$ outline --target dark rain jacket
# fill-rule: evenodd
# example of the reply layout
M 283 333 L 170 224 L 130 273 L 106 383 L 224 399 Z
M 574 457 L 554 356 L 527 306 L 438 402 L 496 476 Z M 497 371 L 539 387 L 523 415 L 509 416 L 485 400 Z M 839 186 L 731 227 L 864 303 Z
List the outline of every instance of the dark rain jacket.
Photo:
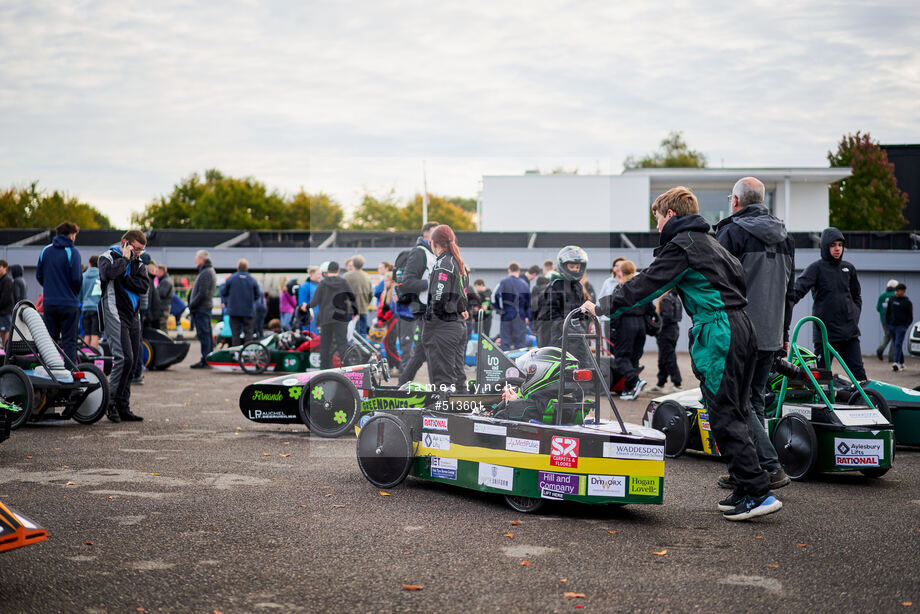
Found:
M 905 296 L 901 297 L 894 296 L 889 301 L 888 307 L 886 312 L 887 322 L 888 326 L 910 326 L 913 322 L 913 309 L 912 304 L 909 298 Z
M 353 315 L 358 315 L 356 298 L 348 282 L 342 277 L 338 275 L 328 275 L 322 279 L 317 286 L 307 307 L 312 308 L 317 307 L 316 317 L 317 325 L 321 327 L 327 324 L 339 322 L 347 323 Z
M 416 247 L 412 249 L 408 256 L 403 276 L 403 280 L 397 289 L 397 294 L 402 297 L 406 296 L 410 297 L 409 307 L 416 318 L 421 317 L 425 314 L 427 308 L 429 281 L 429 275 L 436 259 L 428 243 L 422 236 L 417 239 Z
M 190 292 L 188 303 L 188 308 L 190 313 L 205 313 L 210 314 L 213 306 L 213 297 L 216 287 L 216 275 L 211 260 L 207 259 L 198 269 L 198 274 Z
M 466 281 L 460 267 L 449 252 L 444 252 L 437 260 L 431 271 L 428 295 L 428 301 L 425 316 L 426 320 L 437 320 L 451 322 L 463 319 L 461 313 L 469 310 L 466 292 Z
M 249 318 L 255 315 L 255 302 L 261 297 L 257 281 L 246 271 L 238 271 L 230 276 L 221 288 L 220 295 L 227 307 L 227 313 L 232 317 L 240 317 Z
M 0 277 L 0 316 L 7 316 L 11 315 L 15 304 L 14 297 L 14 283 L 12 277 L 9 273 L 6 273 Z
M 824 321 L 830 342 L 851 340 L 860 336 L 859 321 L 862 306 L 861 289 L 854 266 L 842 258 L 834 259 L 830 254 L 830 244 L 837 240 L 844 240 L 843 234 L 837 228 L 829 227 L 822 232 L 820 244 L 821 259 L 809 265 L 795 282 L 795 297 L 796 303 L 810 292 L 813 298 L 813 315 Z
M 550 341 L 552 345 L 561 346 L 564 320 L 572 310 L 580 307 L 585 301 L 583 288 L 578 281 L 566 279 L 559 274 L 554 272 L 545 292 L 545 319 L 551 321 Z
M 630 310 L 644 306 L 671 288 L 676 288 L 686 310 L 693 320 L 691 355 L 695 368 L 702 374 L 704 383 L 714 395 L 719 389 L 731 341 L 732 330 L 726 311 L 741 310 L 746 306 L 744 272 L 740 262 L 718 243 L 710 233 L 710 225 L 700 215 L 688 215 L 671 218 L 662 229 L 659 246 L 655 251 L 655 259 L 648 268 L 620 287 L 612 295 L 601 298 L 597 306 L 597 315 L 610 315 L 614 318 Z
M 141 296 L 146 295 L 150 282 L 145 266 L 137 259 L 128 259 L 122 255 L 120 247 L 116 245 L 100 254 L 98 262 L 99 276 L 102 288 L 102 298 L 98 307 L 101 317 L 101 321 L 104 325 L 103 310 L 112 316 L 116 316 L 123 322 L 131 322 L 136 315 L 138 311 Z
M 780 350 L 787 339 L 795 297 L 794 270 L 794 242 L 788 234 L 782 221 L 770 214 L 763 204 L 751 204 L 717 224 L 716 229 L 718 242 L 740 261 L 744 270 L 748 303 L 746 310 L 753 324 L 757 339 L 758 350 L 765 351 Z
M 494 296 L 494 305 L 499 312 L 501 321 L 510 321 L 516 319 L 530 319 L 531 315 L 530 309 L 531 301 L 530 287 L 526 281 L 515 275 L 509 275 L 501 280 L 496 288 Z
M 26 299 L 27 293 L 27 288 L 25 280 L 23 278 L 23 266 L 18 264 L 12 264 L 10 270 L 13 280 L 14 304 Z

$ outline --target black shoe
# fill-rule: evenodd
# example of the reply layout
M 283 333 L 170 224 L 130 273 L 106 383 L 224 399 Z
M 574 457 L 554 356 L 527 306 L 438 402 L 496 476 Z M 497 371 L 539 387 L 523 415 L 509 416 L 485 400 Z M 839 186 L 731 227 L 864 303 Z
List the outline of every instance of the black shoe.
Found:
M 732 509 L 723 513 L 724 518 L 735 521 L 748 519 L 773 513 L 782 509 L 782 502 L 775 498 L 772 492 L 768 491 L 767 493 L 758 497 L 754 497 L 750 495 L 744 495 L 736 506 Z
M 209 366 L 206 362 L 202 361 L 197 362 L 191 365 L 190 366 L 191 369 L 198 369 L 209 368 Z
M 132 381 L 132 385 L 143 385 L 144 381 L 144 377 L 140 377 L 138 378 L 134 378 Z
M 119 416 L 121 421 L 130 422 L 136 422 L 143 421 L 143 417 L 141 417 L 133 413 L 129 410 L 124 410 L 119 412 Z
M 116 423 L 120 423 L 122 420 L 118 412 L 111 408 L 106 413 L 107 417 L 111 422 Z
M 776 489 L 781 488 L 791 483 L 790 479 L 781 466 L 777 471 L 769 474 L 770 482 L 770 489 Z M 727 489 L 733 489 L 736 487 L 736 483 L 732 477 L 728 474 L 724 474 L 719 476 L 717 483 L 719 487 Z
M 878 360 L 882 361 L 883 359 L 883 354 L 882 350 L 877 350 L 876 355 L 878 359 Z

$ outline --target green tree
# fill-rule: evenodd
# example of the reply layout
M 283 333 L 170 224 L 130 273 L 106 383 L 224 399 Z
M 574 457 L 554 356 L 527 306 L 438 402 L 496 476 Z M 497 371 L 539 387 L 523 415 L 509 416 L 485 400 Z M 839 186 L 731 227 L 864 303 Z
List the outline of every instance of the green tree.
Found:
M 77 198 L 55 190 L 50 194 L 38 188 L 38 182 L 34 181 L 26 188 L 10 188 L 0 194 L 0 227 L 13 228 L 52 228 L 64 221 L 71 221 L 84 229 L 112 228 L 110 220 L 95 207 L 82 202 Z
M 449 197 L 445 199 L 452 204 L 471 214 L 476 214 L 478 209 L 478 201 L 474 198 L 453 197 Z
M 344 212 L 341 206 L 328 195 L 323 193 L 313 195 L 306 193 L 302 188 L 286 205 L 284 214 L 285 228 L 291 229 L 314 230 L 328 230 L 340 228 L 344 217 Z
M 449 225 L 455 231 L 475 231 L 476 227 L 471 214 L 442 196 L 429 195 L 428 219 Z M 422 195 L 417 194 L 408 204 L 400 209 L 400 227 L 404 230 L 419 230 L 422 225 Z
M 887 231 L 901 229 L 907 222 L 902 212 L 908 201 L 907 194 L 898 189 L 893 164 L 889 163 L 886 152 L 867 134 L 861 134 L 858 130 L 855 135 L 846 135 L 841 139 L 836 152 L 828 152 L 827 156 L 831 167 L 850 166 L 853 170 L 852 175 L 830 186 L 829 198 L 830 224 L 842 230 L 858 230 Z
M 384 199 L 379 199 L 369 194 L 365 194 L 361 204 L 352 212 L 349 228 L 355 230 L 403 230 L 400 217 L 400 208 L 395 199 L 395 195 L 392 191 Z
M 283 222 L 286 202 L 277 191 L 269 192 L 265 185 L 250 177 L 236 178 L 225 176 L 217 169 L 206 170 L 203 180 L 196 172 L 176 185 L 169 196 L 162 196 L 148 204 L 142 212 L 132 215 L 132 222 L 146 228 L 240 229 L 255 230 L 276 227 Z
M 686 167 L 705 167 L 707 162 L 705 154 L 691 149 L 683 139 L 682 132 L 672 131 L 661 141 L 658 151 L 638 159 L 630 155 L 624 162 L 624 166 L 628 168 Z

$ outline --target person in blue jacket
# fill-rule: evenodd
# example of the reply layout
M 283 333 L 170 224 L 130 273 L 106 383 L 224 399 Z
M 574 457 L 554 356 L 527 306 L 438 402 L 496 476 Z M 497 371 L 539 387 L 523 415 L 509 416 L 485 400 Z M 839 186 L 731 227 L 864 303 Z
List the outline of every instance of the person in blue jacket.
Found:
M 517 262 L 511 262 L 508 268 L 508 276 L 500 281 L 494 292 L 494 305 L 500 316 L 500 346 L 504 350 L 526 347 L 526 326 L 529 322 L 530 314 L 530 291 L 529 284 L 519 277 L 521 268 Z
M 239 345 L 249 336 L 255 311 L 255 304 L 259 297 L 259 285 L 249 273 L 249 265 L 247 260 L 239 259 L 237 272 L 230 276 L 221 288 L 220 295 L 227 308 L 230 318 L 230 323 L 232 334 L 232 345 Z
M 84 272 L 82 285 L 80 293 L 80 300 L 82 311 L 82 319 L 84 338 L 85 343 L 91 347 L 97 350 L 101 331 L 101 327 L 98 308 L 102 295 L 101 284 L 98 267 L 98 255 L 93 254 L 89 260 L 89 268 Z
M 64 353 L 75 363 L 77 362 L 77 340 L 80 310 L 79 294 L 82 286 L 82 263 L 81 256 L 74 244 L 80 226 L 71 222 L 63 222 L 56 227 L 56 235 L 51 243 L 42 250 L 37 263 L 36 278 L 44 290 L 43 303 L 43 316 L 45 324 L 52 339 L 58 341 Z
M 301 325 L 301 329 L 307 330 L 315 334 L 319 334 L 319 330 L 315 320 L 318 318 L 318 309 L 313 309 L 313 319 L 309 319 L 309 312 L 306 307 L 311 301 L 318 285 L 322 278 L 321 268 L 317 266 L 311 266 L 307 268 L 307 279 L 299 286 L 297 299 L 298 305 L 297 318 L 302 322 L 306 321 L 306 326 Z

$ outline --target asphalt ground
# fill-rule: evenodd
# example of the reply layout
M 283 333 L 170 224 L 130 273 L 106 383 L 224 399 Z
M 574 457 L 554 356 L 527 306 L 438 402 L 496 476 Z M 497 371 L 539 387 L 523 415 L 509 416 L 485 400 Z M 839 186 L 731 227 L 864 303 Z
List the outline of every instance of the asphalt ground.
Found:
M 46 542 L 0 555 L 0 612 L 207 612 L 448 611 L 749 612 L 770 611 L 851 612 L 920 610 L 920 449 L 898 448 L 894 469 L 877 481 L 852 473 L 820 476 L 777 491 L 785 506 L 779 513 L 750 522 L 727 523 L 715 507 L 726 493 L 714 484 L 723 466 L 716 460 L 691 455 L 667 460 L 664 505 L 611 507 L 558 504 L 539 516 L 514 513 L 499 497 L 409 479 L 384 497 L 362 477 L 355 460 L 355 436 L 334 440 L 311 438 L 302 426 L 257 425 L 244 419 L 238 408 L 238 394 L 253 376 L 189 370 L 188 361 L 167 371 L 147 373 L 145 384 L 134 389 L 133 408 L 145 422 L 83 426 L 73 422 L 47 422 L 22 428 L 0 447 L 0 500 L 46 527 L 51 535 Z M 920 382 L 920 361 L 909 359 L 907 372 L 896 374 L 873 358 L 865 360 L 872 376 L 912 387 Z M 638 422 L 651 394 L 619 405 L 626 419 Z M 693 383 L 686 354 L 679 357 L 688 385 Z M 642 362 L 655 371 L 655 354 L 647 354 Z M 403 584 L 424 587 L 410 592 Z

